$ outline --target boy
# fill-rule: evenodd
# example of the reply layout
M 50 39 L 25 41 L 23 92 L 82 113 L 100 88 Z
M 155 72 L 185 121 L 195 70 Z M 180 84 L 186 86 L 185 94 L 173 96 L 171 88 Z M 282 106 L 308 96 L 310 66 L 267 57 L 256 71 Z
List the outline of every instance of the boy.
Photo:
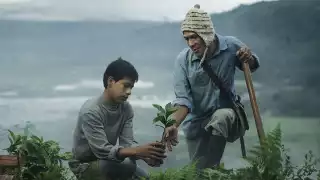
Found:
M 120 58 L 109 64 L 105 71 L 103 79 L 104 91 L 99 97 L 86 101 L 80 110 L 76 127 L 74 132 L 73 141 L 73 152 L 75 160 L 69 164 L 74 173 L 80 178 L 84 176 L 89 176 L 90 170 L 94 171 L 90 178 L 98 173 L 101 179 L 130 179 L 134 176 L 143 177 L 147 178 L 147 173 L 138 167 L 135 161 L 139 159 L 144 160 L 149 166 L 157 166 L 151 162 L 162 162 L 165 157 L 165 147 L 160 143 L 156 142 L 140 146 L 132 147 L 134 142 L 133 131 L 133 124 L 132 122 L 134 114 L 131 105 L 126 100 L 131 95 L 131 91 L 138 79 L 138 74 L 133 65 Z M 119 145 L 116 144 L 119 139 Z

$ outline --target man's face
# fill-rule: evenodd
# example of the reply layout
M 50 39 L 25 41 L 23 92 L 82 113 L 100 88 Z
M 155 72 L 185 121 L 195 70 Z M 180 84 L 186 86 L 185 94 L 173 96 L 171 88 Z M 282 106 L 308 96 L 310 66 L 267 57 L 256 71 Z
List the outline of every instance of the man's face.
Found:
M 132 79 L 126 78 L 122 79 L 118 81 L 116 81 L 111 78 L 110 78 L 108 83 L 109 93 L 110 91 L 110 96 L 114 102 L 118 103 L 122 103 L 122 102 L 126 101 L 131 94 L 131 91 L 134 86 L 134 81 L 130 80 Z
M 197 56 L 201 57 L 204 53 L 205 49 L 206 48 L 205 43 L 201 37 L 195 33 L 190 31 L 184 31 L 183 34 L 185 41 L 186 39 L 187 44 Z

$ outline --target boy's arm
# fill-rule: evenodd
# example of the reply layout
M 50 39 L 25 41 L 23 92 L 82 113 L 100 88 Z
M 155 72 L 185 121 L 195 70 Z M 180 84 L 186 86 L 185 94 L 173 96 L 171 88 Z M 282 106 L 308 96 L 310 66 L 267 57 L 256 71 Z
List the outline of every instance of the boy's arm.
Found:
M 123 127 L 120 132 L 119 141 L 119 145 L 126 148 L 127 147 L 134 147 L 138 146 L 138 145 L 134 138 L 133 131 L 133 121 L 134 113 L 131 105 L 129 105 L 128 112 L 128 118 L 124 123 Z M 140 158 L 136 156 L 130 158 L 133 159 L 137 160 Z
M 130 104 L 129 106 L 128 111 L 128 119 L 125 120 L 123 127 L 120 132 L 119 141 L 119 145 L 123 147 L 131 147 L 135 142 L 133 132 L 133 121 L 134 113 L 132 108 Z
M 125 159 L 125 157 L 119 158 L 118 155 L 119 150 L 125 147 L 114 145 L 112 145 L 108 140 L 103 126 L 102 121 L 98 116 L 93 113 L 86 113 L 81 116 L 83 122 L 82 129 L 92 151 L 95 156 L 99 159 L 103 159 L 116 161 L 121 162 Z M 126 156 L 131 156 L 131 154 L 126 151 Z

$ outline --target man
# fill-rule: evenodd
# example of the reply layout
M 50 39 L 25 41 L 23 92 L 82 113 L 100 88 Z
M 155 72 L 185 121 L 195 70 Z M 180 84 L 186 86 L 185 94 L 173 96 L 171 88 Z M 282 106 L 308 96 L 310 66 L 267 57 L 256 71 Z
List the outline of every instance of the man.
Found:
M 156 166 L 153 162 L 162 163 L 165 157 L 165 146 L 157 142 L 135 147 L 132 146 L 134 142 L 133 131 L 133 119 L 134 115 L 132 107 L 126 100 L 131 95 L 131 91 L 138 79 L 138 74 L 133 65 L 126 61 L 120 58 L 109 64 L 105 71 L 103 79 L 104 91 L 99 97 L 88 100 L 84 103 L 79 112 L 78 119 L 73 138 L 73 153 L 75 161 L 71 161 L 69 164 L 74 173 L 77 175 L 79 179 L 87 177 L 93 178 L 100 177 L 99 179 L 130 179 L 135 176 L 148 178 L 146 173 L 136 165 L 135 161 L 139 159 L 144 160 L 149 166 Z M 117 145 L 117 139 L 120 143 Z
M 199 169 L 211 167 L 219 164 L 226 146 L 226 139 L 234 132 L 231 132 L 231 125 L 235 120 L 236 116 L 234 110 L 228 105 L 226 97 L 220 96 L 220 91 L 217 85 L 213 83 L 208 75 L 203 69 L 201 65 L 205 60 L 211 66 L 213 71 L 217 74 L 224 84 L 234 92 L 234 81 L 235 67 L 242 69 L 242 62 L 248 62 L 252 72 L 256 70 L 259 66 L 259 62 L 258 57 L 249 50 L 241 41 L 234 37 L 230 36 L 223 36 L 216 34 L 210 16 L 200 8 L 198 4 L 187 13 L 181 25 L 181 30 L 189 48 L 185 49 L 179 54 L 175 63 L 174 76 L 174 89 L 176 97 L 173 103 L 179 108 L 173 116 L 177 122 L 172 126 L 165 129 L 167 145 L 169 150 L 178 143 L 177 138 L 177 133 L 180 125 L 186 137 L 190 159 L 194 162 L 196 162 Z

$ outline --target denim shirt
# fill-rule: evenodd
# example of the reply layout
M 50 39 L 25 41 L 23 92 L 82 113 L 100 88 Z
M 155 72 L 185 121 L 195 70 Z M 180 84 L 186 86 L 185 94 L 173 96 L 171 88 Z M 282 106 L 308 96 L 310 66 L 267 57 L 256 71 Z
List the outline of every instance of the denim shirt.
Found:
M 212 112 L 217 109 L 226 107 L 226 99 L 222 96 L 220 96 L 220 89 L 212 82 L 210 78 L 200 65 L 200 58 L 195 55 L 190 48 L 186 48 L 181 52 L 180 52 L 175 62 L 174 75 L 174 90 L 176 98 L 172 103 L 176 105 L 182 105 L 188 107 L 189 111 L 188 115 L 182 124 L 183 130 L 187 128 L 188 121 L 195 119 L 202 119 L 197 117 L 203 116 L 208 112 Z M 223 82 L 226 88 L 230 88 L 233 93 L 235 93 L 234 76 L 236 67 L 242 70 L 242 64 L 237 57 L 236 52 L 242 47 L 246 45 L 235 37 L 229 36 L 222 36 L 217 34 L 216 36 L 218 43 L 217 50 L 211 59 L 206 59 L 213 69 L 213 70 Z M 252 52 L 253 55 L 256 62 L 254 67 L 250 67 L 252 73 L 260 66 L 259 60 L 256 54 Z M 187 53 L 191 53 L 189 57 Z

